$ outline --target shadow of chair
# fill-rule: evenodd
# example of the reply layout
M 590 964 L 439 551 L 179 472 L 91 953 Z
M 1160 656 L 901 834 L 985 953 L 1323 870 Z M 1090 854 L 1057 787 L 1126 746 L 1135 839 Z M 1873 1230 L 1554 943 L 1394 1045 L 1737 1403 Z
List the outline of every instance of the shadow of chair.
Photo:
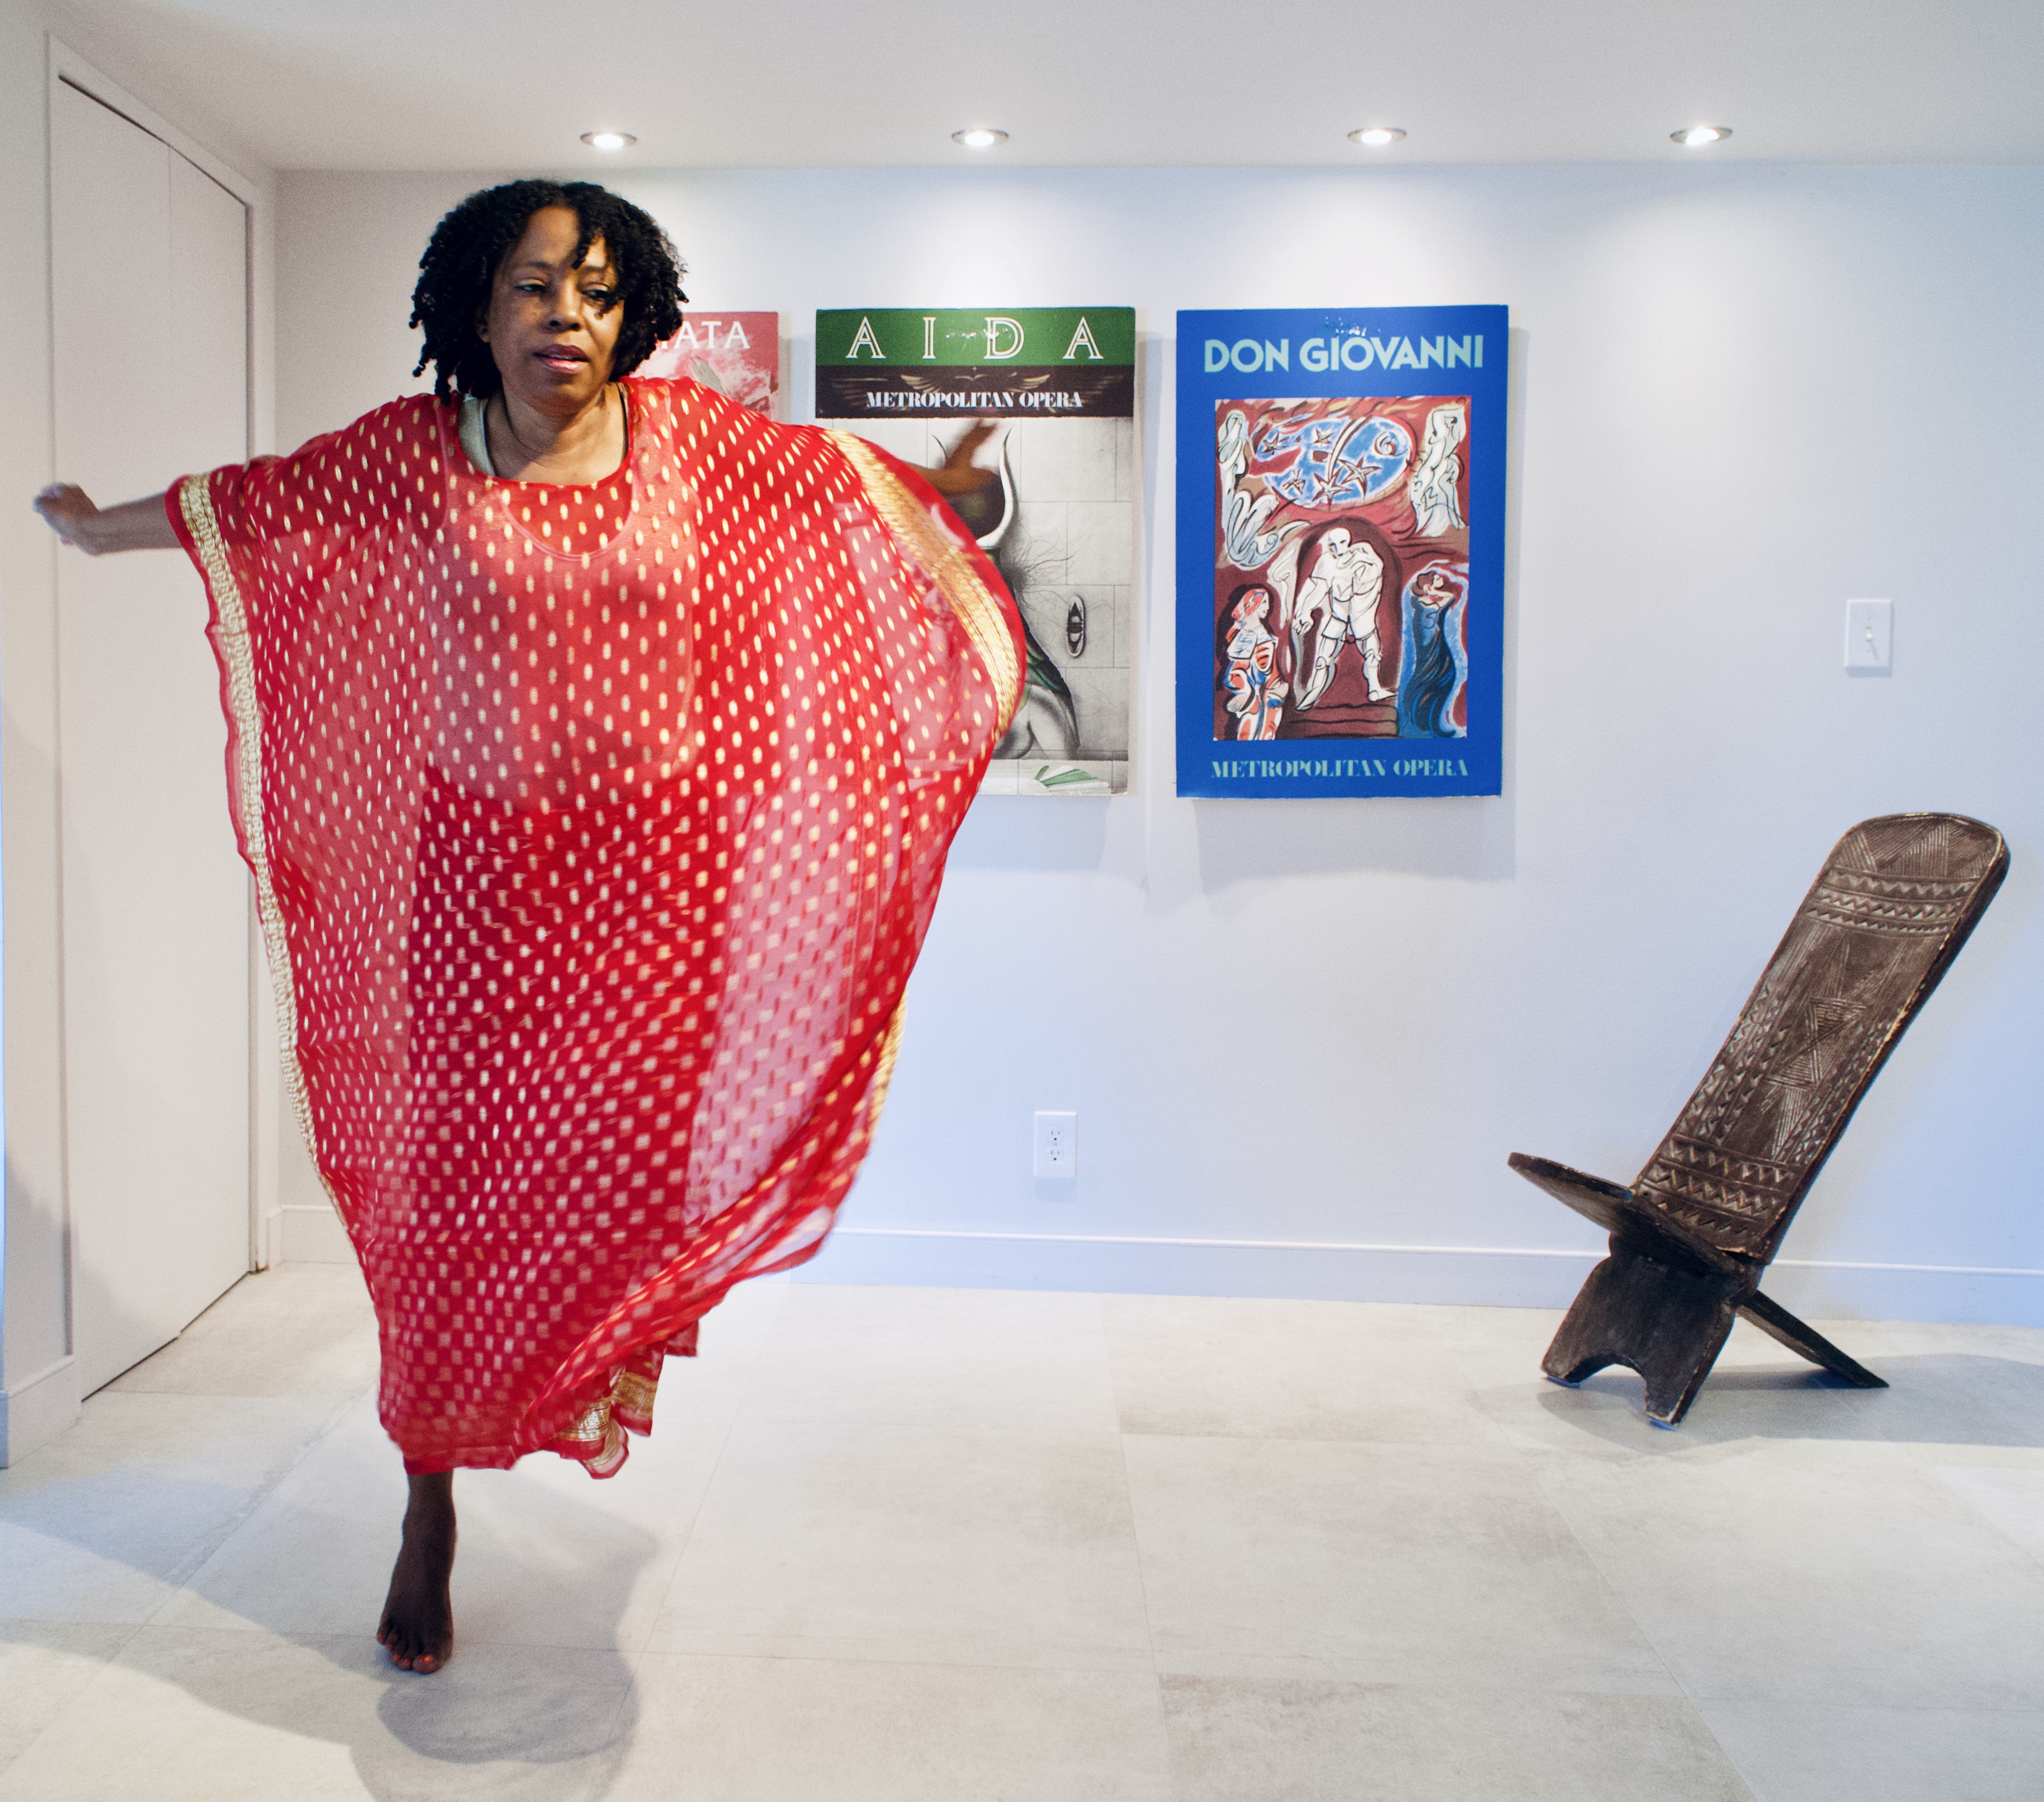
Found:
M 1889 1053 L 1949 967 L 2004 879 L 2009 855 L 1999 832 L 1981 822 L 1950 814 L 1907 814 L 1870 819 L 1850 829 L 1833 849 L 1716 1059 L 1639 1177 L 1629 1189 L 1523 1153 L 1510 1156 L 1514 1170 L 1610 1232 L 1610 1254 L 1591 1272 L 1546 1353 L 1543 1368 L 1554 1381 L 1573 1385 L 1610 1363 L 1629 1366 L 1645 1379 L 1648 1418 L 1670 1428 L 1680 1422 L 1712 1366 L 1736 1316 L 1742 1316 L 1800 1354 L 1858 1387 L 1886 1387 L 1883 1381 L 1761 1293 L 1758 1284 L 1818 1173 Z

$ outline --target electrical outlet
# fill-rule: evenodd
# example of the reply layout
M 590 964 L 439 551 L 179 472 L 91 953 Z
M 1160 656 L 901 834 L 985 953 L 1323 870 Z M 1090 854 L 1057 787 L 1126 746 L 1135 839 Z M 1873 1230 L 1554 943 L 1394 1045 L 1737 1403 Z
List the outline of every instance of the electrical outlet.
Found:
M 1076 1114 L 1073 1112 L 1038 1112 L 1034 1115 L 1033 1174 L 1039 1179 L 1070 1179 L 1076 1177 Z

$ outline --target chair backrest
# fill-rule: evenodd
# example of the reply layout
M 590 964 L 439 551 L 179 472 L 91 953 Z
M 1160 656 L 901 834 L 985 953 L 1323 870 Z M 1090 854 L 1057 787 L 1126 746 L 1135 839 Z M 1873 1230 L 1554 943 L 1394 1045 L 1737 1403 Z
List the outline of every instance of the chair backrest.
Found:
M 2009 859 L 2000 834 L 1981 822 L 1954 814 L 1908 814 L 1870 819 L 1850 829 L 1834 848 L 1716 1059 L 1633 1187 L 1635 1196 L 1699 1231 L 1722 1249 L 1764 1262 L 1771 1259 L 1797 1207 L 1888 1054 L 1939 980 L 2000 886 Z

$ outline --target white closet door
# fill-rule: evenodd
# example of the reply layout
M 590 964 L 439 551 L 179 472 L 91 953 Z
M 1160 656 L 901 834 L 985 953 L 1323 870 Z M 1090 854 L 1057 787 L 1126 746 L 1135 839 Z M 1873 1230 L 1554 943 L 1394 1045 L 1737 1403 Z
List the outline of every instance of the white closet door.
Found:
M 155 551 L 92 559 L 67 551 L 59 559 L 66 1114 L 75 1296 L 74 1341 L 88 1393 L 171 1339 L 249 1267 L 249 905 L 225 804 L 224 726 L 200 584 L 182 554 Z M 61 86 L 52 115 L 52 271 L 58 472 L 106 505 L 160 490 L 174 477 L 247 455 L 246 213 L 242 204 L 159 140 L 74 89 Z

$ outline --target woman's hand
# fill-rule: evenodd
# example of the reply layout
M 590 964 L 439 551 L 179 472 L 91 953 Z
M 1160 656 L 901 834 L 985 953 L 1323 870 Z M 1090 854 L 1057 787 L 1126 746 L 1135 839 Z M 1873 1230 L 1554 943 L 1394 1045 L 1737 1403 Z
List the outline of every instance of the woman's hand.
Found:
M 91 555 L 131 550 L 179 548 L 179 541 L 164 509 L 164 498 L 161 494 L 103 510 L 80 487 L 67 484 L 53 484 L 40 492 L 33 503 L 34 509 L 63 541 Z
M 974 467 L 972 459 L 981 446 L 991 436 L 997 427 L 993 421 L 981 420 L 964 432 L 950 450 L 943 465 L 924 473 L 939 494 L 949 497 L 970 494 L 997 479 L 997 471 Z
M 86 551 L 88 555 L 98 554 L 91 523 L 99 516 L 100 509 L 81 487 L 61 483 L 48 486 L 36 497 L 33 504 L 36 511 L 64 543 Z

